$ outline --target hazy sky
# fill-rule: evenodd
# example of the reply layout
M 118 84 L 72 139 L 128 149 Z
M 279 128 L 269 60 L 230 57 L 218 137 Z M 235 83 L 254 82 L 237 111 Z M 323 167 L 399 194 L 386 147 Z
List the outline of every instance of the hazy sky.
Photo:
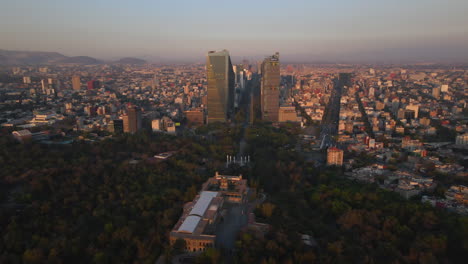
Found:
M 279 50 L 283 60 L 316 60 L 342 61 L 351 60 L 374 61 L 424 60 L 468 61 L 468 0 L 282 0 L 96 0 L 0 0 L 0 49 L 51 51 L 57 51 L 69 56 L 86 55 L 102 58 L 130 56 L 149 58 L 203 59 L 208 50 L 228 49 L 233 57 L 265 56 Z

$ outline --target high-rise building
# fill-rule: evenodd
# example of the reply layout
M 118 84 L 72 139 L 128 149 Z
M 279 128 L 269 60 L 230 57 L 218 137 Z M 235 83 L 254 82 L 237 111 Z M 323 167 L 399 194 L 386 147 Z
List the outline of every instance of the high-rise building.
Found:
M 81 89 L 81 83 L 80 76 L 78 76 L 76 75 L 72 77 L 72 86 L 73 90 L 77 91 Z
M 46 94 L 47 88 L 48 90 L 48 85 L 47 80 L 43 79 L 41 81 L 41 88 L 43 93 Z
M 235 78 L 232 65 L 229 54 L 227 50 L 217 52 L 213 51 L 208 52 L 207 57 L 206 70 L 207 68 L 207 92 L 208 96 L 207 101 L 207 112 L 208 116 L 207 121 L 208 123 L 217 122 L 225 122 L 229 117 L 234 104 L 234 78 Z
M 335 165 L 336 166 L 342 166 L 343 164 L 343 150 L 339 149 L 335 147 L 329 147 L 327 150 L 327 165 L 331 166 Z
M 266 121 L 274 122 L 278 122 L 279 108 L 279 97 L 280 75 L 279 53 L 278 52 L 273 55 L 266 58 L 263 62 L 261 66 L 262 77 L 261 82 L 261 107 L 262 119 Z
M 139 130 L 141 129 L 141 112 L 139 108 L 135 106 L 130 106 L 127 111 L 127 114 L 123 116 L 123 120 L 124 132 L 127 133 L 135 133 Z
M 432 96 L 437 99 L 441 98 L 440 97 L 441 87 L 439 86 L 435 87 L 433 87 L 432 90 Z
M 243 90 L 245 87 L 245 78 L 243 65 L 234 65 L 233 68 L 233 70 L 235 74 L 235 84 L 237 89 Z
M 100 82 L 96 80 L 90 80 L 92 81 L 88 81 L 87 84 L 88 90 L 92 90 L 97 89 L 99 88 Z
M 109 124 L 108 128 L 111 133 L 123 133 L 124 131 L 124 127 L 123 120 L 119 119 L 115 119 L 117 120 L 111 120 Z

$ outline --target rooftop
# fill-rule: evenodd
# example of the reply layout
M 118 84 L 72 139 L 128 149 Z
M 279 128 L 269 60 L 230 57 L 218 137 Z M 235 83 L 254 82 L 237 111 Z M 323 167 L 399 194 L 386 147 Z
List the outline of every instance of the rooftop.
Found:
M 213 199 L 218 196 L 219 192 L 206 191 L 202 191 L 198 199 L 188 215 L 183 221 L 177 231 L 180 232 L 194 233 L 200 222 L 205 214 Z M 212 205 L 210 209 L 214 207 Z

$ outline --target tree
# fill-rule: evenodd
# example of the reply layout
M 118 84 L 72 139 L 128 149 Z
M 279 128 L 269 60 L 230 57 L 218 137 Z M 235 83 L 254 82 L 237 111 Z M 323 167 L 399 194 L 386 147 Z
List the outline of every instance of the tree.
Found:
M 261 211 L 264 217 L 268 218 L 272 216 L 273 213 L 276 206 L 274 204 L 270 203 L 265 203 L 261 205 Z
M 184 253 L 186 249 L 186 241 L 184 239 L 178 238 L 174 243 L 173 247 L 173 251 L 174 255 L 178 255 Z
M 33 249 L 27 249 L 23 254 L 23 262 L 26 264 L 32 264 L 43 263 L 44 261 L 44 256 L 42 250 L 35 248 Z

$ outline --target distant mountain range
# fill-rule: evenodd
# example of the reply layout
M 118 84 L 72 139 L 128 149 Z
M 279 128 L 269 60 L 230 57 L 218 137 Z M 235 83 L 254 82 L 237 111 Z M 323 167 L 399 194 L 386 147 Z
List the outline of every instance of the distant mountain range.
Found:
M 86 56 L 79 56 L 69 57 L 59 53 L 55 52 L 26 51 L 0 50 L 0 65 L 27 65 L 50 64 L 69 64 L 90 65 L 104 63 L 129 64 L 144 64 L 148 62 L 142 59 L 127 57 L 121 59 L 117 61 L 102 61 L 95 58 L 90 57 Z
M 115 63 L 126 64 L 143 64 L 148 63 L 145 60 L 136 58 L 128 57 L 124 57 L 126 58 L 122 58 Z
M 85 56 L 77 56 L 73 57 L 65 57 L 65 58 L 58 61 L 55 63 L 74 64 L 79 64 L 88 65 L 97 64 L 101 63 L 101 61 L 97 59 L 91 57 Z

